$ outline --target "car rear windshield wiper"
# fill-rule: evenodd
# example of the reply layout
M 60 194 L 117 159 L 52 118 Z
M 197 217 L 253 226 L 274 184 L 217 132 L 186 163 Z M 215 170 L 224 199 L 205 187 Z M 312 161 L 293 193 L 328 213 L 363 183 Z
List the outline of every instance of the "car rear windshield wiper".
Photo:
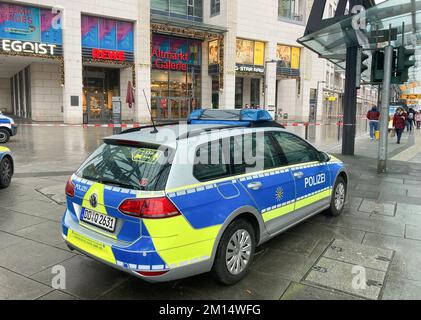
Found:
M 101 179 L 99 182 L 99 183 L 107 185 L 109 185 L 113 186 L 127 189 L 140 190 L 140 187 L 136 187 L 130 184 L 127 184 L 112 180 L 108 179 Z

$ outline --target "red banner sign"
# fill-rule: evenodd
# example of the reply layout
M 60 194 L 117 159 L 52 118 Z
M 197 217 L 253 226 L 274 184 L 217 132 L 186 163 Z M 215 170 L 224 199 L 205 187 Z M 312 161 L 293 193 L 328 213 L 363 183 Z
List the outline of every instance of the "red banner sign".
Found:
M 92 58 L 97 60 L 101 60 L 120 61 L 124 61 L 126 60 L 124 51 L 117 51 L 98 49 L 93 49 L 92 52 Z

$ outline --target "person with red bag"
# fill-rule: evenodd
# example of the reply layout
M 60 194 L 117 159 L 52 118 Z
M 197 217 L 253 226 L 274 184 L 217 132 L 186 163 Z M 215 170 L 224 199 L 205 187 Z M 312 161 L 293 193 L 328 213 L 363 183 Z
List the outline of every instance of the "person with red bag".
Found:
M 408 119 L 408 117 L 406 113 L 403 108 L 398 108 L 394 116 L 393 121 L 393 126 L 395 130 L 397 138 L 397 143 L 400 144 L 401 142 L 402 135 L 406 127 L 406 122 Z
M 369 120 L 370 132 L 370 136 L 371 140 L 374 140 L 375 138 L 375 132 L 378 131 L 379 125 L 380 113 L 377 108 L 377 106 L 373 106 L 371 110 L 367 113 L 367 119 Z

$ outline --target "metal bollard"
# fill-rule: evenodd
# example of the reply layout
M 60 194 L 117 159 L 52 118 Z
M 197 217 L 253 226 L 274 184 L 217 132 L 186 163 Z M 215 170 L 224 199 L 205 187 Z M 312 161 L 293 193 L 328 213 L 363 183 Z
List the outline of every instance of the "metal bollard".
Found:
M 309 138 L 309 124 L 305 124 L 305 140 L 308 140 Z

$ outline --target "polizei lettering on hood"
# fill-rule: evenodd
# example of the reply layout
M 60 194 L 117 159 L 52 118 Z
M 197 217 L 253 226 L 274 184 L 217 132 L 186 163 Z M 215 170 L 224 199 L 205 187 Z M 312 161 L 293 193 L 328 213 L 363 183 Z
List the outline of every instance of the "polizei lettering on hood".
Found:
M 6 52 L 25 53 L 29 53 L 43 55 L 55 55 L 55 51 L 57 47 L 56 45 L 50 44 L 38 43 L 4 39 L 1 41 L 2 45 L 2 50 Z

